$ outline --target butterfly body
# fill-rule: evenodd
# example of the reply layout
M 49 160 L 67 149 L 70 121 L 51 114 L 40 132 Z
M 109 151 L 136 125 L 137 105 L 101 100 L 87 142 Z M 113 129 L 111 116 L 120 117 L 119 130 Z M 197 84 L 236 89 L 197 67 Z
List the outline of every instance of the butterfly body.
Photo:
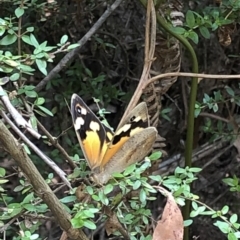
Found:
M 156 138 L 157 132 L 154 127 L 149 127 L 149 123 L 146 103 L 143 102 L 136 106 L 124 120 L 122 125 L 113 133 L 111 129 L 102 124 L 98 118 L 77 94 L 73 94 L 71 102 L 71 110 L 74 127 L 80 144 L 85 157 L 94 174 L 94 178 L 98 183 L 102 184 L 108 181 L 113 173 L 123 171 L 126 167 L 143 159 L 151 150 Z

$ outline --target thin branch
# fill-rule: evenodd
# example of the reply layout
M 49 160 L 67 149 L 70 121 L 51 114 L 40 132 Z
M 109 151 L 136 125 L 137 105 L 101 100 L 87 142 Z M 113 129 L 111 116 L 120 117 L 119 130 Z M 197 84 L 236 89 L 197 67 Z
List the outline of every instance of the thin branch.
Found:
M 124 0 L 116 0 L 103 14 L 99 19 L 83 37 L 82 39 L 78 41 L 79 47 L 76 48 L 64 56 L 62 60 L 58 63 L 42 81 L 36 86 L 35 91 L 39 92 L 42 88 L 43 89 L 47 82 L 54 78 L 60 71 L 66 68 L 66 66 L 70 64 L 73 60 L 75 56 L 80 50 L 82 47 L 89 39 L 92 35 L 96 33 L 96 32 L 102 25 L 106 20 L 114 11 L 121 3 Z
M 212 118 L 217 120 L 222 121 L 226 123 L 229 123 L 231 121 L 227 119 L 214 114 L 209 113 L 205 112 L 201 112 L 199 115 L 199 116 Z
M 168 73 L 160 74 L 154 77 L 153 77 L 146 82 L 146 86 L 145 87 L 149 84 L 152 83 L 161 78 L 163 78 L 175 76 L 192 77 L 204 78 L 217 79 L 234 79 L 234 78 L 238 79 L 240 78 L 240 74 L 236 75 L 223 75 L 205 74 L 188 73 L 182 72 L 176 72 L 178 73 L 172 72 L 174 73 Z
M 38 156 L 55 171 L 67 186 L 71 189 L 71 185 L 69 181 L 66 179 L 65 175 L 66 175 L 54 162 L 41 151 L 21 132 L 7 116 L 1 109 L 0 113 L 1 115 L 5 120 L 18 135 Z
M 24 128 L 33 136 L 38 139 L 42 138 L 41 137 L 41 135 L 32 128 L 32 127 L 22 116 L 14 107 L 11 103 L 9 99 L 7 93 L 6 95 L 2 95 L 0 98 L 6 108 L 11 115 L 14 120 L 19 128 Z M 4 92 L 3 88 L 0 85 L 0 92 Z
M 62 154 L 66 159 L 70 165 L 73 169 L 77 167 L 77 166 L 73 161 L 71 158 L 63 148 L 53 136 L 52 138 L 52 136 L 38 120 L 37 119 L 37 123 L 39 127 L 48 138 L 52 145 L 56 147 Z

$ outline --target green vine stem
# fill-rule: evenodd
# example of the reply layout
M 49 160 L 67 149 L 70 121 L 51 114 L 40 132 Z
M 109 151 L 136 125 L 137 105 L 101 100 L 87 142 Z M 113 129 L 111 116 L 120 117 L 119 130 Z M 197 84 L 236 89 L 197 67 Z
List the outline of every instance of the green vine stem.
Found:
M 194 114 L 195 106 L 197 91 L 198 84 L 198 80 L 195 76 L 194 78 L 193 76 L 191 84 L 191 88 L 189 102 L 189 107 L 187 121 L 188 126 L 187 131 L 186 147 L 185 152 L 185 166 L 191 167 L 192 163 L 192 152 L 193 142 L 194 120 Z M 195 52 L 193 48 L 186 38 L 180 35 L 179 35 L 171 30 L 170 27 L 163 17 L 161 17 L 157 12 L 156 14 L 158 24 L 163 28 L 163 29 L 181 42 L 185 48 L 189 51 L 192 62 L 192 72 L 194 73 L 198 73 L 198 61 Z M 186 201 L 186 204 L 183 210 L 183 215 L 185 220 L 189 218 L 190 210 L 190 201 Z M 184 240 L 188 240 L 189 238 L 189 232 L 188 228 L 185 228 L 184 235 Z M 147 4 L 147 0 L 140 0 L 140 1 L 145 8 L 146 8 Z

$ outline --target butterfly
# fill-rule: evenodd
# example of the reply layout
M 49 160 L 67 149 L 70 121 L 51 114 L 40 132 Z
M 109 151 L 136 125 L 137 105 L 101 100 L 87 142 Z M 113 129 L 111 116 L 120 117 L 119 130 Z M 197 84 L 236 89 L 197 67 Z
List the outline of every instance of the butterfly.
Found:
M 85 103 L 77 94 L 73 94 L 71 100 L 71 111 L 73 123 L 77 137 L 86 160 L 93 173 L 94 180 L 99 184 L 104 184 L 111 178 L 113 173 L 118 173 L 123 171 L 127 167 L 132 164 L 140 161 L 149 154 L 156 139 L 157 133 L 156 128 L 149 126 L 149 121 L 147 107 L 145 102 L 138 104 L 123 121 L 120 127 L 114 132 L 108 127 L 103 124 Z

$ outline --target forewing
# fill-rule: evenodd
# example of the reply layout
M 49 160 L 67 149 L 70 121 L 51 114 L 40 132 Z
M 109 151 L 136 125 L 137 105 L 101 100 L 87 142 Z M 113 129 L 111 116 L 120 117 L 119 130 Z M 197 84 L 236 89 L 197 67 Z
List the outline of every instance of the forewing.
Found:
M 106 133 L 105 129 L 100 121 L 97 117 L 91 110 L 77 94 L 73 94 L 71 101 L 71 111 L 73 122 L 77 137 L 85 157 L 91 169 L 93 169 L 101 165 L 102 157 L 105 153 L 107 149 Z
M 128 124 L 135 120 L 136 119 L 141 119 L 144 125 L 144 129 L 145 128 L 149 127 L 149 119 L 147 106 L 145 102 L 141 102 L 131 111 L 130 112 L 124 119 L 121 124 L 116 131 L 116 132 L 120 129 L 126 124 Z

